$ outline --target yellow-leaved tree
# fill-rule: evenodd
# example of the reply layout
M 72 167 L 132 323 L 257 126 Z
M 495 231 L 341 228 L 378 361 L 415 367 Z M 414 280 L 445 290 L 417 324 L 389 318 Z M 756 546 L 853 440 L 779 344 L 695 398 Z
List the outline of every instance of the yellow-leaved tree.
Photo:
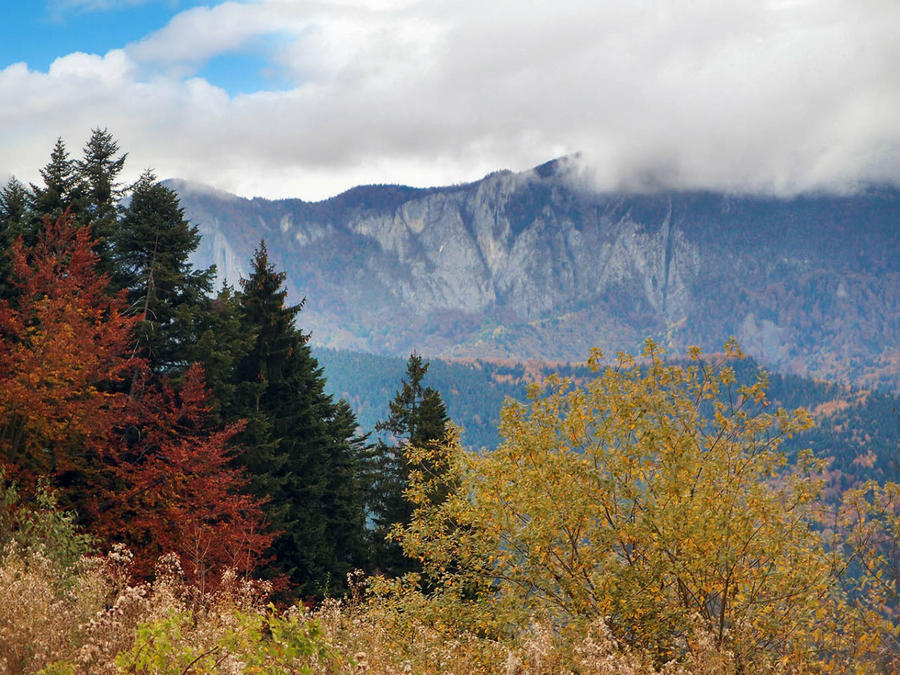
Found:
M 892 482 L 880 483 L 869 481 L 845 492 L 835 514 L 835 522 L 829 524 L 842 535 L 838 540 L 851 571 L 840 580 L 847 590 L 853 612 L 853 619 L 865 627 L 864 639 L 868 642 L 867 649 L 877 653 L 883 672 L 900 672 L 900 484 Z
M 789 465 L 779 447 L 784 438 L 811 426 L 806 411 L 773 410 L 766 396 L 764 374 L 751 384 L 738 384 L 731 362 L 743 356 L 733 340 L 714 364 L 693 348 L 684 362 L 669 363 L 664 350 L 648 340 L 640 359 L 624 355 L 605 367 L 598 351 L 588 361 L 596 378 L 583 385 L 555 377 L 531 388 L 529 404 L 507 403 L 501 416 L 502 443 L 496 451 L 474 454 L 463 451 L 457 438 L 409 451 L 412 465 L 450 467 L 438 475 L 413 470 L 408 494 L 416 507 L 409 527 L 394 530 L 406 553 L 422 562 L 423 575 L 395 583 L 395 595 L 432 623 L 499 637 L 538 619 L 561 631 L 581 630 L 598 621 L 621 648 L 649 655 L 653 661 L 689 663 L 700 642 L 714 645 L 725 671 L 762 672 L 776 669 L 822 671 L 866 670 L 868 643 L 863 628 L 853 621 L 839 580 L 846 566 L 816 521 L 824 463 L 805 452 Z M 440 503 L 429 496 L 448 492 Z

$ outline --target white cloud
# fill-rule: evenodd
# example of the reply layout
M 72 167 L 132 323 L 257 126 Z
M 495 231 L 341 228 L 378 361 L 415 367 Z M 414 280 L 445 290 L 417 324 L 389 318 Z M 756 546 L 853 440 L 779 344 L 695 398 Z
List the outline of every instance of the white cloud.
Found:
M 238 48 L 248 39 L 279 30 L 278 10 L 269 3 L 251 5 L 228 1 L 213 7 L 202 6 L 183 11 L 175 16 L 166 27 L 129 46 L 128 51 L 139 61 L 162 63 L 201 62 L 213 56 Z
M 49 77 L 68 85 L 78 80 L 99 81 L 108 86 L 114 86 L 128 82 L 127 78 L 134 73 L 134 64 L 122 50 L 111 50 L 103 57 L 93 54 L 77 52 L 56 59 L 51 63 L 48 73 Z
M 148 164 L 162 175 L 201 181 L 249 195 L 320 197 L 362 182 L 399 182 L 423 185 L 470 180 L 499 167 L 522 169 L 565 152 L 583 151 L 591 178 L 604 188 L 644 185 L 790 191 L 814 187 L 848 188 L 868 180 L 900 182 L 900 80 L 895 73 L 900 60 L 900 4 L 892 0 L 820 0 L 620 2 L 589 0 L 550 2 L 451 0 L 381 2 L 261 0 L 197 8 L 180 13 L 165 28 L 104 57 L 74 54 L 57 60 L 45 74 L 17 64 L 0 71 L 0 135 L 12 164 L 0 168 L 20 175 L 43 164 L 57 134 L 78 145 L 95 125 L 110 128 L 130 154 L 135 173 Z M 277 64 L 296 83 L 293 89 L 229 97 L 223 89 L 191 76 L 204 61 L 265 38 Z

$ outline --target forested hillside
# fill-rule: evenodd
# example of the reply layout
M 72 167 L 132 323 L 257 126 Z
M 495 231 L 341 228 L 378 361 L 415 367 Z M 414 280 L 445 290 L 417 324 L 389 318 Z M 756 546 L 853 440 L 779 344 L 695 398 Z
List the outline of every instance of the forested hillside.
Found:
M 811 411 L 816 425 L 785 442 L 784 449 L 793 458 L 802 449 L 811 448 L 818 456 L 830 458 L 833 477 L 843 488 L 867 479 L 892 480 L 900 479 L 900 399 L 894 395 L 800 377 L 769 372 L 767 393 L 773 402 L 790 409 L 801 407 Z M 429 371 L 430 382 L 444 397 L 451 417 L 462 429 L 462 444 L 473 449 L 495 449 L 500 440 L 498 427 L 501 407 L 507 398 L 524 403 L 528 384 L 545 380 L 552 373 L 584 383 L 592 374 L 585 364 L 554 364 L 531 361 L 526 364 L 485 360 L 449 361 L 433 359 Z M 381 417 L 404 369 L 405 359 L 315 347 L 313 352 L 323 368 L 329 393 L 347 400 L 353 408 L 363 429 L 371 429 Z M 735 365 L 739 381 L 750 383 L 761 368 L 753 359 Z

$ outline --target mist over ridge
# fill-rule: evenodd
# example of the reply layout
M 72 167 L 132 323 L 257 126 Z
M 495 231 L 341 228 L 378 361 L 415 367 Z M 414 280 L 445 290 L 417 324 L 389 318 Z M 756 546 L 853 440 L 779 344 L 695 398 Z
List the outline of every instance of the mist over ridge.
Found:
M 644 338 L 652 335 L 677 353 L 693 343 L 714 351 L 732 334 L 767 368 L 895 390 L 900 386 L 900 354 L 894 338 L 900 330 L 900 191 L 890 186 L 869 186 L 850 194 L 818 192 L 786 195 L 657 190 L 649 180 L 639 192 L 600 192 L 577 158 L 560 158 L 525 172 L 496 171 L 473 183 L 430 188 L 383 185 L 358 186 L 324 201 L 246 199 L 173 180 L 187 214 L 204 236 L 195 264 L 217 264 L 221 277 L 236 285 L 254 247 L 264 237 L 274 258 L 285 269 L 293 298 L 308 298 L 301 320 L 317 345 L 399 355 L 415 349 L 432 356 L 581 361 L 593 346 L 608 352 L 637 349 Z

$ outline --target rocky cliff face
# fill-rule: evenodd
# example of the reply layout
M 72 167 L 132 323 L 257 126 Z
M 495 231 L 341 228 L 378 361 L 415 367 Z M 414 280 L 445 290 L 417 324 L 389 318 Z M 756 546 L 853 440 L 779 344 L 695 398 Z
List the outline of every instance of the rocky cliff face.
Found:
M 900 192 L 885 189 L 851 197 L 809 196 L 786 200 L 701 193 L 599 194 L 577 187 L 559 161 L 525 173 L 497 172 L 474 184 L 422 190 L 395 186 L 361 186 L 324 202 L 245 200 L 176 183 L 186 213 L 205 235 L 196 264 L 217 264 L 221 276 L 235 284 L 259 240 L 265 237 L 271 254 L 287 272 L 292 294 L 308 298 L 301 320 L 317 344 L 399 354 L 415 349 L 434 355 L 582 360 L 594 345 L 609 353 L 635 349 L 649 335 L 680 351 L 689 343 L 716 350 L 732 334 L 767 365 L 794 372 L 841 378 L 898 389 L 900 377 Z

